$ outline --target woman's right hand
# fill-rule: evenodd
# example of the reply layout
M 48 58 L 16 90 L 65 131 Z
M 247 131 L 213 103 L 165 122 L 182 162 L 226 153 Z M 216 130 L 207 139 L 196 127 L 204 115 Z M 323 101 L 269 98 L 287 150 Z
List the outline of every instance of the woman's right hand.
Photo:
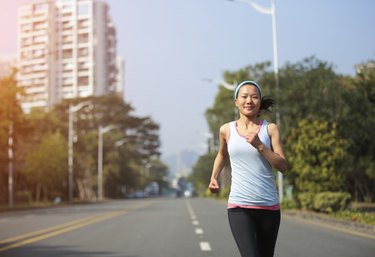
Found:
M 218 183 L 217 179 L 213 178 L 212 177 L 208 187 L 210 189 L 211 193 L 218 193 L 220 189 L 219 183 Z

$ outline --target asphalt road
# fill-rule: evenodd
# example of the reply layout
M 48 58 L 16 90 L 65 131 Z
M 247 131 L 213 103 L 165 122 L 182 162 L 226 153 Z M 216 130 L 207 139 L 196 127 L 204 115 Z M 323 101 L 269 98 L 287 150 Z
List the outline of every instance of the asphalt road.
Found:
M 91 204 L 33 210 L 0 213 L 0 256 L 9 257 L 147 257 L 198 257 L 202 256 L 233 257 L 239 256 L 235 243 L 230 232 L 226 214 L 226 207 L 224 202 L 210 199 L 192 198 L 157 198 L 149 199 L 113 201 L 97 204 Z M 281 224 L 275 257 L 358 257 L 375 257 L 375 237 L 358 235 L 351 231 L 336 230 L 325 225 L 284 217 Z

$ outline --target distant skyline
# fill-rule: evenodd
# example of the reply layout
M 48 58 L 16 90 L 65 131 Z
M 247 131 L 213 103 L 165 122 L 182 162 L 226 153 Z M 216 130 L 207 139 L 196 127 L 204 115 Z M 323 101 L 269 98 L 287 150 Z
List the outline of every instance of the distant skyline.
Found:
M 117 52 L 125 61 L 125 100 L 134 107 L 136 116 L 149 116 L 160 125 L 161 150 L 164 156 L 175 154 L 185 149 L 193 151 L 199 154 L 203 152 L 208 130 L 204 113 L 213 104 L 218 85 L 202 81 L 203 78 L 222 79 L 223 72 L 227 70 L 235 71 L 248 65 L 266 61 L 273 61 L 271 16 L 258 13 L 246 3 L 220 0 L 107 0 L 117 33 Z M 355 72 L 355 65 L 375 58 L 375 33 L 373 27 L 375 23 L 375 1 L 369 0 L 294 1 L 290 0 L 280 1 L 276 0 L 276 12 L 279 67 L 283 67 L 288 62 L 294 63 L 313 55 L 319 59 L 332 64 L 337 73 L 354 76 Z M 18 0 L 10 1 L 0 0 L 0 56 L 16 54 L 17 7 L 33 0 Z M 270 7 L 269 1 L 257 0 L 257 4 Z M 273 85 L 261 85 L 267 87 Z

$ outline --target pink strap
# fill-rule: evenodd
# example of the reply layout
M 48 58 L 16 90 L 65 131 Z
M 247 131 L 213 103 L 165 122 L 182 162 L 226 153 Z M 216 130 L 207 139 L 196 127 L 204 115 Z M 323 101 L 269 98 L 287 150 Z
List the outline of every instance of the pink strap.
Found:
M 260 131 L 263 123 L 263 120 L 260 120 L 258 126 L 257 135 Z

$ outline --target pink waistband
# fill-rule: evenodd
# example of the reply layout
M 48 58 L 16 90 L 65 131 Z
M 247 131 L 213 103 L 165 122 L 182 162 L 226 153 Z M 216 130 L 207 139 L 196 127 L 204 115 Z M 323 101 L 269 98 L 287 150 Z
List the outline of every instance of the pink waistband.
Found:
M 274 205 L 270 206 L 263 206 L 245 205 L 240 205 L 236 204 L 228 203 L 227 207 L 228 209 L 235 208 L 239 208 L 256 209 L 271 210 L 275 211 L 280 210 L 280 204 L 278 203 Z

